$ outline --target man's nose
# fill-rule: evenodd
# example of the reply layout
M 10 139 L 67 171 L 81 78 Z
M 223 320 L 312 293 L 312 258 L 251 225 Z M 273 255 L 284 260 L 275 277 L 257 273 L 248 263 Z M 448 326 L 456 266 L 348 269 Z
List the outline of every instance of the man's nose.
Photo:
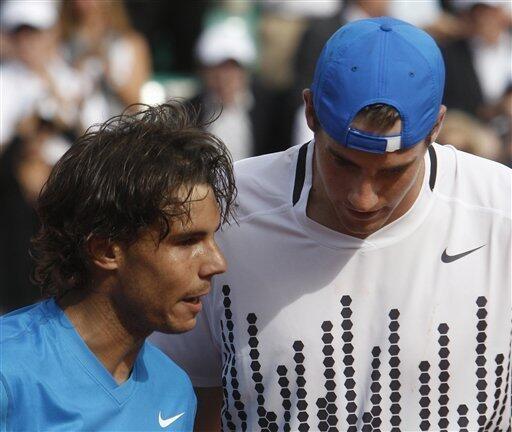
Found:
M 362 212 L 370 212 L 375 210 L 379 200 L 378 195 L 375 190 L 375 186 L 370 178 L 362 178 L 356 181 L 355 179 L 347 198 L 350 205 L 354 210 Z
M 227 263 L 225 258 L 223 254 L 215 242 L 216 241 L 212 241 L 212 243 L 209 247 L 206 258 L 207 258 L 205 262 L 202 266 L 200 270 L 200 278 L 209 278 L 217 274 L 224 273 L 227 269 Z

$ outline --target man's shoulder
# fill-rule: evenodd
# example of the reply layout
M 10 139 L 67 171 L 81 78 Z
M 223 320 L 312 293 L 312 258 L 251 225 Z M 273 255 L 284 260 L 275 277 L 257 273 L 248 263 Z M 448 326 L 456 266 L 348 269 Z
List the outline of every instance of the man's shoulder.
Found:
M 0 371 L 2 376 L 11 383 L 16 382 L 27 382 L 32 379 L 42 365 L 42 359 L 48 360 L 51 356 L 49 357 L 47 328 L 48 318 L 44 311 L 44 301 L 12 312 L 0 318 L 0 359 L 2 366 Z
M 158 377 L 158 382 L 167 382 L 172 381 L 172 384 L 179 387 L 183 390 L 192 390 L 192 385 L 189 377 L 184 370 L 180 367 L 151 342 L 146 341 L 144 349 L 145 366 L 150 368 L 150 372 L 154 372 Z
M 458 150 L 451 146 L 435 145 L 435 150 L 439 160 L 439 175 L 434 191 L 437 195 L 446 199 L 459 202 L 473 208 L 500 214 L 507 217 L 511 217 L 512 170 L 505 165 Z
M 237 213 L 239 218 L 244 218 L 256 212 L 266 212 L 287 205 L 291 205 L 291 194 L 297 154 L 301 146 L 295 146 L 284 151 L 255 157 L 242 160 L 235 163 L 235 175 L 238 192 L 237 205 Z
M 0 324 L 1 328 L 0 337 L 0 343 L 3 347 L 8 344 L 20 345 L 24 339 L 31 338 L 38 329 L 38 325 L 46 320 L 46 316 L 44 312 L 44 301 L 15 310 L 1 317 L 0 318 Z

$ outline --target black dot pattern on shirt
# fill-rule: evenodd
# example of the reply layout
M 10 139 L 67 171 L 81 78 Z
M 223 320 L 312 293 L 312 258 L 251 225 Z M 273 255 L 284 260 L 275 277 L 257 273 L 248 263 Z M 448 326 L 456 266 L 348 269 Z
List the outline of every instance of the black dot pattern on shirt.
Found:
M 399 403 L 401 396 L 399 390 L 401 386 L 399 379 L 400 375 L 399 367 L 400 363 L 399 354 L 400 350 L 398 343 L 400 338 L 398 333 L 399 327 L 398 319 L 400 314 L 398 309 L 392 309 L 389 313 L 390 322 L 389 326 L 390 332 L 389 338 L 390 345 L 388 351 L 390 355 L 389 363 L 390 367 L 389 375 L 390 377 L 390 382 L 389 386 L 391 391 L 390 396 L 391 403 L 390 408 L 391 415 L 390 420 L 392 427 L 390 432 L 399 432 L 399 428 L 401 421 L 400 415 L 401 408 Z
M 231 356 L 225 335 L 224 327 L 224 323 L 221 319 L 222 340 L 224 345 L 224 354 L 223 352 L 224 362 L 222 372 L 223 400 L 223 404 L 221 412 L 221 416 L 222 430 L 235 430 L 236 428 L 232 420 L 232 416 L 229 407 L 229 400 L 227 380 L 227 371 L 231 363 Z
M 247 430 L 248 408 L 256 415 L 259 430 L 271 432 L 281 430 L 288 432 L 292 429 L 302 432 L 310 430 L 329 431 L 380 431 L 380 426 L 384 430 L 399 431 L 401 422 L 399 323 L 400 312 L 397 308 L 389 310 L 389 366 L 381 363 L 381 349 L 378 345 L 372 348 L 371 379 L 368 389 L 360 389 L 370 395 L 369 411 L 359 412 L 356 404 L 358 387 L 356 377 L 357 360 L 354 356 L 353 312 L 351 308 L 352 298 L 347 295 L 341 296 L 341 326 L 342 368 L 336 365 L 339 358 L 335 353 L 335 346 L 332 321 L 323 321 L 320 327 L 319 335 L 322 345 L 325 396 L 319 397 L 312 406 L 308 406 L 304 345 L 303 341 L 297 339 L 290 344 L 290 360 L 294 366 L 295 378 L 290 366 L 280 364 L 274 369 L 275 377 L 280 389 L 282 412 L 281 418 L 265 407 L 265 384 L 260 357 L 261 346 L 258 337 L 258 319 L 255 313 L 247 314 L 247 342 L 249 350 L 251 375 L 256 404 L 245 405 L 242 400 L 249 389 L 240 390 L 235 354 L 233 313 L 231 306 L 229 285 L 223 287 L 225 313 L 221 323 L 223 350 L 223 374 L 224 400 L 222 414 L 222 430 Z M 487 314 L 485 297 L 479 297 L 476 301 L 476 378 L 475 387 L 478 404 L 478 417 L 472 417 L 468 404 L 462 403 L 454 407 L 456 424 L 449 425 L 448 420 L 450 398 L 449 373 L 450 365 L 449 350 L 450 340 L 448 323 L 438 324 L 439 384 L 438 388 L 439 418 L 437 424 L 440 429 L 475 430 L 477 422 L 480 430 L 502 430 L 502 423 L 508 403 L 512 350 L 508 354 L 508 367 L 505 363 L 506 356 L 501 353 L 495 356 L 493 414 L 488 416 L 487 398 L 486 341 Z M 430 363 L 425 360 L 419 363 L 418 425 L 420 431 L 432 430 L 432 400 L 437 397 L 432 395 L 432 378 L 435 374 Z M 385 391 L 380 383 L 382 369 L 387 369 L 389 376 L 389 415 L 387 424 L 383 424 L 381 392 Z M 341 370 L 343 375 L 339 374 L 345 385 L 340 389 L 336 382 L 336 372 Z M 310 413 L 316 409 L 317 422 L 315 426 L 310 426 Z M 340 390 L 345 392 L 345 409 L 341 408 Z M 366 381 L 369 377 L 361 377 Z
M 449 355 L 450 353 L 448 347 L 449 341 L 448 332 L 449 328 L 446 323 L 441 323 L 438 327 L 439 336 L 438 340 L 439 346 L 439 356 L 440 360 L 438 365 L 440 372 L 438 377 L 440 383 L 438 388 L 440 395 L 438 400 L 439 404 L 439 411 L 438 409 L 439 418 L 438 425 L 441 432 L 446 432 L 447 428 L 449 425 L 448 417 L 449 411 L 448 407 L 449 399 L 448 392 L 449 394 Z
M 478 404 L 477 409 L 479 414 L 477 422 L 480 427 L 484 427 L 486 420 L 486 414 L 487 406 L 486 402 L 487 398 L 486 387 L 487 387 L 486 374 L 486 359 L 485 355 L 486 347 L 485 341 L 486 337 L 486 331 L 487 324 L 486 320 L 487 312 L 485 307 L 487 302 L 486 297 L 478 297 L 476 303 L 478 307 L 476 315 L 478 319 L 477 326 L 477 334 L 476 339 L 477 343 L 476 348 L 476 357 L 475 361 L 476 365 L 476 375 L 477 377 L 476 386 L 478 390 L 477 395 Z
M 494 422 L 497 416 L 498 410 L 500 403 L 501 389 L 503 378 L 504 369 L 503 367 L 504 357 L 502 354 L 498 354 L 495 358 L 495 362 L 496 366 L 495 373 L 496 378 L 495 383 L 495 388 L 493 409 L 493 413 L 491 417 L 487 423 L 485 429 L 486 431 L 490 429 Z
M 468 409 L 466 405 L 463 404 L 458 406 L 457 411 L 459 416 L 457 422 L 457 423 L 459 427 L 459 432 L 468 432 L 467 425 L 468 427 L 469 421 L 467 417 Z
M 284 409 L 283 420 L 284 418 L 283 427 L 283 431 L 288 432 L 291 430 L 290 423 L 291 415 L 290 411 L 291 407 L 291 393 L 289 389 L 289 380 L 287 376 L 288 371 L 285 365 L 279 365 L 277 368 L 277 372 L 279 376 L 278 382 L 281 388 L 280 392 L 282 399 L 282 405 Z
M 508 356 L 508 362 L 507 373 L 505 381 L 506 382 L 504 392 L 502 398 L 501 407 L 499 412 L 499 416 L 497 421 L 497 425 L 501 425 L 503 416 L 507 405 L 507 399 L 512 405 L 511 396 L 509 392 L 510 378 L 512 367 L 512 340 L 511 342 L 510 348 Z M 512 417 L 512 406 L 509 406 L 509 411 L 508 415 Z M 512 429 L 512 425 L 509 424 L 508 432 Z M 511 330 L 511 341 L 512 339 L 512 328 Z
M 430 393 L 431 389 L 429 385 L 430 383 L 430 372 L 429 374 L 430 364 L 426 361 L 422 361 L 419 365 L 420 374 L 419 375 L 419 379 L 420 385 L 419 390 L 420 396 L 419 402 L 420 408 L 419 415 L 421 420 L 419 425 L 421 431 L 428 431 L 430 428 L 430 423 L 429 418 L 431 413 L 430 410 L 431 399 L 430 398 Z
M 319 421 L 318 426 L 318 430 L 322 432 L 328 431 L 333 432 L 338 430 L 336 426 L 338 422 L 337 413 L 336 399 L 335 386 L 336 388 L 335 375 L 335 369 L 334 348 L 332 344 L 333 337 L 331 333 L 333 326 L 332 321 L 324 321 L 321 326 L 323 332 L 322 336 L 323 346 L 322 352 L 323 356 L 324 373 L 325 381 L 324 386 L 326 390 L 325 396 L 317 399 L 316 404 L 318 408 L 317 415 Z M 343 361 L 349 362 L 353 362 L 353 356 L 351 359 L 347 358 Z
M 224 427 L 230 430 L 236 430 L 236 426 L 233 422 L 233 418 L 230 412 L 229 407 L 228 387 L 227 382 L 228 378 L 231 377 L 231 382 L 233 403 L 237 411 L 239 417 L 242 421 L 241 428 L 244 432 L 247 429 L 246 416 L 244 404 L 241 401 L 241 396 L 238 390 L 238 386 L 234 338 L 233 329 L 234 331 L 234 324 L 232 320 L 231 301 L 229 297 L 230 289 L 228 285 L 224 285 L 223 288 L 224 300 L 223 298 L 225 324 L 221 321 L 222 338 L 224 347 L 224 370 L 222 378 L 223 384 L 223 392 L 224 396 L 222 413 L 221 417 Z
M 382 387 L 380 383 L 381 374 L 379 369 L 381 365 L 380 357 L 381 351 L 380 347 L 374 346 L 371 352 L 372 356 L 372 364 L 371 383 L 370 387 L 371 395 L 370 397 L 371 407 L 369 415 L 364 414 L 363 419 L 364 425 L 369 424 L 371 425 L 373 431 L 379 432 L 382 421 L 380 416 L 382 411 L 380 404 L 382 400 L 380 393 Z
M 252 378 L 257 395 L 257 413 L 259 417 L 258 424 L 262 431 L 278 432 L 277 415 L 272 411 L 268 411 L 265 407 L 265 399 L 264 394 L 265 388 L 263 382 L 263 377 L 261 373 L 261 365 L 259 361 L 259 346 L 257 322 L 257 316 L 253 313 L 249 313 L 247 316 L 248 327 L 247 332 L 249 336 L 249 344 L 254 351 L 252 356 L 250 365 L 252 373 Z
M 353 334 L 351 331 L 353 324 L 351 317 L 352 317 L 352 310 L 350 307 L 352 300 L 350 296 L 346 295 L 341 297 L 341 302 L 342 330 L 342 338 L 343 342 L 342 349 L 344 355 L 352 355 L 354 348 L 352 342 Z M 346 420 L 349 426 L 347 430 L 349 432 L 356 432 L 358 419 L 356 414 L 357 406 L 355 402 L 356 398 L 356 391 L 352 388 L 345 388 L 346 391 L 345 396 L 346 402 L 347 400 L 346 409 L 347 415 Z M 344 373 L 346 379 L 354 378 L 355 371 L 352 365 L 345 365 L 343 373 Z
M 307 412 L 308 405 L 306 401 L 307 392 L 305 388 L 306 386 L 304 360 L 305 358 L 303 354 L 304 345 L 302 341 L 296 340 L 293 344 L 293 349 L 295 352 L 293 359 L 296 365 L 295 370 L 297 375 L 296 380 L 297 389 L 296 392 L 297 401 L 296 405 L 297 409 L 297 418 L 299 422 L 298 428 L 299 432 L 307 432 L 310 428 L 308 421 L 309 415 Z

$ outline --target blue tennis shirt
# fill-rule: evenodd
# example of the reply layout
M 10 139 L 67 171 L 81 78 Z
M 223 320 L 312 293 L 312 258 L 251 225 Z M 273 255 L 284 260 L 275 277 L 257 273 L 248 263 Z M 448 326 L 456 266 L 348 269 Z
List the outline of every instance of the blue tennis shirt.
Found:
M 174 363 L 150 343 L 145 342 L 135 362 L 131 377 L 120 386 L 87 346 L 66 316 L 54 300 L 49 300 L 21 309 L 0 318 L 0 431 L 72 430 L 107 431 L 189 431 L 193 429 L 196 407 L 196 398 L 188 376 Z

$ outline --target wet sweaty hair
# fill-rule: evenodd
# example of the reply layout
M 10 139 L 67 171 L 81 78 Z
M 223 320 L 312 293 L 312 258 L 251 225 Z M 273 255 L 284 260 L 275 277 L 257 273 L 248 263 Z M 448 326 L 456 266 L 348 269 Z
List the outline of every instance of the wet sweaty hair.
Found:
M 190 197 L 194 186 L 202 184 L 210 186 L 220 210 L 221 222 L 225 222 L 231 217 L 236 192 L 230 155 L 224 144 L 213 135 L 201 129 L 197 115 L 189 106 L 176 101 L 153 107 L 138 104 L 139 113 L 123 114 L 112 118 L 103 124 L 89 129 L 55 165 L 40 195 L 37 208 L 41 223 L 40 231 L 33 240 L 31 252 L 36 264 L 33 279 L 45 296 L 59 296 L 71 288 L 86 288 L 89 283 L 87 240 L 93 235 L 113 241 L 134 242 L 142 229 L 156 226 L 161 240 L 165 237 L 176 220 L 190 217 Z

